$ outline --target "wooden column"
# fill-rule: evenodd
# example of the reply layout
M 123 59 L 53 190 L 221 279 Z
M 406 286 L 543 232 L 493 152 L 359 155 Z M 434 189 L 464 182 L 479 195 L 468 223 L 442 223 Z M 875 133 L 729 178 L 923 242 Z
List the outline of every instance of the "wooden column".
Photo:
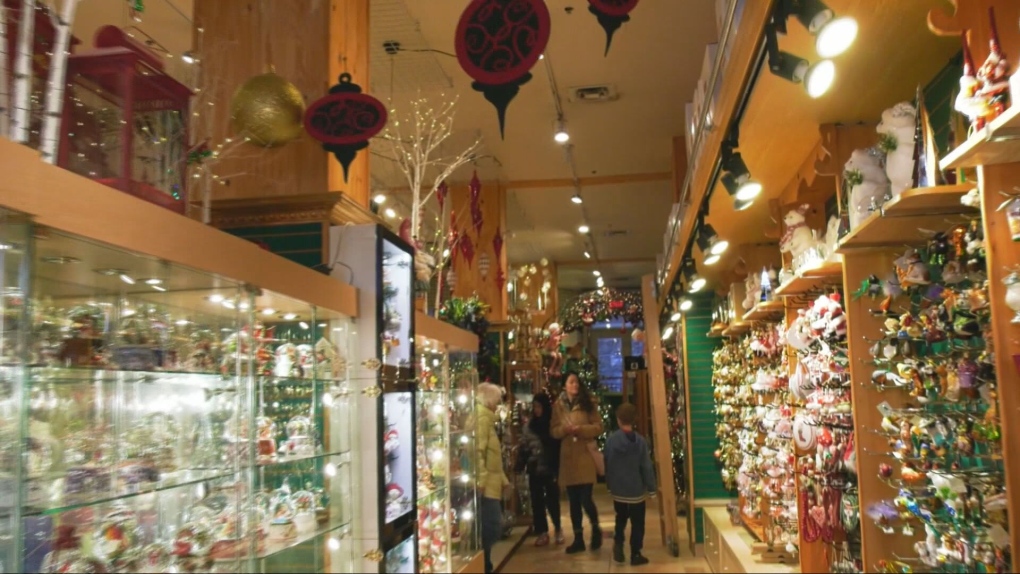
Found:
M 330 11 L 328 25 L 328 69 L 327 86 L 336 83 L 340 74 L 351 73 L 352 80 L 368 92 L 370 84 L 369 72 L 370 64 L 369 57 L 371 49 L 370 40 L 369 0 L 330 0 Z M 342 191 L 356 203 L 367 208 L 371 198 L 370 179 L 370 154 L 367 149 L 359 153 L 349 169 L 346 182 L 341 165 L 330 156 L 327 166 L 328 191 Z
M 505 321 L 508 316 L 508 303 L 506 286 L 500 287 L 495 280 L 500 268 L 507 276 L 507 246 L 505 208 L 506 202 L 506 189 L 500 182 L 483 182 L 479 201 L 483 220 L 483 226 L 480 233 L 476 233 L 470 214 L 470 195 L 467 183 L 451 187 L 448 199 L 455 215 L 455 226 L 461 237 L 470 237 L 474 248 L 472 260 L 467 262 L 458 248 L 452 256 L 455 260 L 454 269 L 456 278 L 453 293 L 456 297 L 469 297 L 476 294 L 491 307 L 489 321 Z M 498 258 L 495 254 L 493 242 L 497 229 L 503 234 L 503 246 Z M 489 260 L 489 267 L 486 276 L 482 277 L 479 268 L 479 261 L 484 254 Z
M 342 170 L 334 158 L 322 149 L 321 143 L 306 135 L 277 148 L 264 148 L 234 141 L 238 136 L 231 128 L 230 105 L 233 94 L 249 78 L 273 70 L 298 88 L 307 104 L 323 96 L 344 70 L 352 74 L 353 80 L 367 90 L 369 85 L 368 68 L 369 41 L 368 0 L 291 0 L 285 3 L 266 0 L 218 0 L 194 3 L 195 44 L 199 59 L 196 86 L 202 90 L 196 98 L 192 129 L 194 142 L 208 141 L 213 150 L 222 145 L 222 156 L 213 171 L 227 183 L 213 187 L 214 200 L 275 197 L 285 204 L 289 197 L 340 191 L 360 205 L 367 208 L 369 195 L 368 151 L 361 152 L 351 168 L 348 184 L 343 182 Z M 202 196 L 196 191 L 190 195 L 198 202 Z
M 679 549 L 678 531 L 672 455 L 672 443 L 669 432 L 670 423 L 666 409 L 667 404 L 662 353 L 663 347 L 660 337 L 660 328 L 654 292 L 654 275 L 645 275 L 642 280 L 642 301 L 644 312 L 645 330 L 648 365 L 648 394 L 651 404 L 651 421 L 653 441 L 653 460 L 659 487 L 660 528 L 663 542 L 667 544 L 674 556 L 678 555 Z M 693 520 L 693 513 L 688 513 L 689 520 Z

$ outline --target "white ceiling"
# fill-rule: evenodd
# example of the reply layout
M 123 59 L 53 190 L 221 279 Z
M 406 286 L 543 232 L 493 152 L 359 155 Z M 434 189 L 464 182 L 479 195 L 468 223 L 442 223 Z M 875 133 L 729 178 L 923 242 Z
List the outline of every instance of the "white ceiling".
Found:
M 717 38 L 713 0 L 661 0 L 641 2 L 615 36 L 608 57 L 603 57 L 605 35 L 583 0 L 546 0 L 552 17 L 552 34 L 545 58 L 532 71 L 534 78 L 523 87 L 508 109 L 505 141 L 500 139 L 495 109 L 476 92 L 454 58 L 434 51 L 454 53 L 454 31 L 466 0 L 371 0 L 371 92 L 399 111 L 411 97 L 424 97 L 436 102 L 458 97 L 455 133 L 445 151 L 455 154 L 480 136 L 484 146 L 475 165 L 462 168 L 454 178 L 466 182 L 475 168 L 483 180 L 501 179 L 509 189 L 507 210 L 508 254 L 513 264 L 546 257 L 559 264 L 561 287 L 568 289 L 594 288 L 593 268 L 599 267 L 610 286 L 636 287 L 642 274 L 652 273 L 672 201 L 673 183 L 666 177 L 648 178 L 671 171 L 671 138 L 683 133 L 684 103 L 691 100 L 706 46 Z M 188 68 L 179 62 L 179 54 L 192 47 L 191 0 L 148 0 L 140 24 L 131 21 L 126 0 L 90 0 L 81 4 L 74 30 L 88 47 L 93 31 L 101 24 L 136 25 L 175 56 L 169 59 L 172 73 L 187 81 Z M 580 208 L 569 201 L 574 189 L 563 185 L 574 177 L 563 148 L 551 139 L 557 114 L 549 72 L 558 84 L 579 178 L 610 177 L 617 183 L 583 186 L 584 207 Z M 384 158 L 374 154 L 371 166 L 375 192 L 391 191 L 402 217 L 410 210 L 405 181 Z M 610 103 L 573 103 L 567 100 L 571 87 L 611 84 L 621 96 Z M 585 218 L 592 229 L 593 249 L 576 230 Z M 394 56 L 384 53 L 383 41 L 399 41 L 405 50 Z M 586 248 L 599 260 L 598 265 L 583 259 Z M 627 182 L 626 175 L 643 175 L 640 182 Z M 605 236 L 609 231 L 625 231 L 623 235 Z M 559 180 L 547 184 L 537 180 Z

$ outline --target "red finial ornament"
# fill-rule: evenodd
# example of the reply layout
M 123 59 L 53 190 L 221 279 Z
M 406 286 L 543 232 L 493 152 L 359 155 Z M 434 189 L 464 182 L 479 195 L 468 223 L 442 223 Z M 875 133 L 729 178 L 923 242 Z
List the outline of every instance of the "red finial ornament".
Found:
M 334 155 L 343 167 L 345 183 L 347 180 L 349 167 L 359 151 L 367 147 L 369 139 L 375 136 L 385 127 L 388 115 L 385 107 L 378 99 L 363 93 L 359 85 L 352 83 L 350 74 L 344 73 L 339 76 L 339 82 L 330 88 L 329 93 L 313 103 L 307 108 L 304 120 L 306 131 L 315 139 L 323 143 L 323 148 Z
M 639 0 L 588 0 L 590 12 L 595 15 L 599 23 L 605 31 L 606 37 L 604 56 L 608 54 L 614 34 L 622 25 L 630 20 L 629 14 L 636 6 Z

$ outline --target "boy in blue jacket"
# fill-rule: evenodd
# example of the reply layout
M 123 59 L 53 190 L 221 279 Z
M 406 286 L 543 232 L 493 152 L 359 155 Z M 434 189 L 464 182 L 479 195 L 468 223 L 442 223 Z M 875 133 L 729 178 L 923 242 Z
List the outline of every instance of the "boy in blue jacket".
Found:
M 631 524 L 631 566 L 644 565 L 650 561 L 640 553 L 643 544 L 647 496 L 655 497 L 656 485 L 649 449 L 646 440 L 634 430 L 638 410 L 633 404 L 623 403 L 615 410 L 619 429 L 607 438 L 604 451 L 607 487 L 614 501 L 616 520 L 613 554 L 614 561 L 624 563 L 624 535 L 628 519 Z

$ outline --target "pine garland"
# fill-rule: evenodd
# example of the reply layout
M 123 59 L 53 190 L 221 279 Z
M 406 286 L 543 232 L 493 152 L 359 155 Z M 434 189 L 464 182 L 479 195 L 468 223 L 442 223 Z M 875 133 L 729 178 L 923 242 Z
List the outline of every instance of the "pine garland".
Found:
M 569 333 L 592 325 L 597 322 L 604 322 L 615 318 L 621 319 L 635 327 L 643 326 L 643 309 L 640 293 L 633 291 L 622 291 L 606 288 L 583 293 L 561 309 L 559 321 L 563 331 Z

